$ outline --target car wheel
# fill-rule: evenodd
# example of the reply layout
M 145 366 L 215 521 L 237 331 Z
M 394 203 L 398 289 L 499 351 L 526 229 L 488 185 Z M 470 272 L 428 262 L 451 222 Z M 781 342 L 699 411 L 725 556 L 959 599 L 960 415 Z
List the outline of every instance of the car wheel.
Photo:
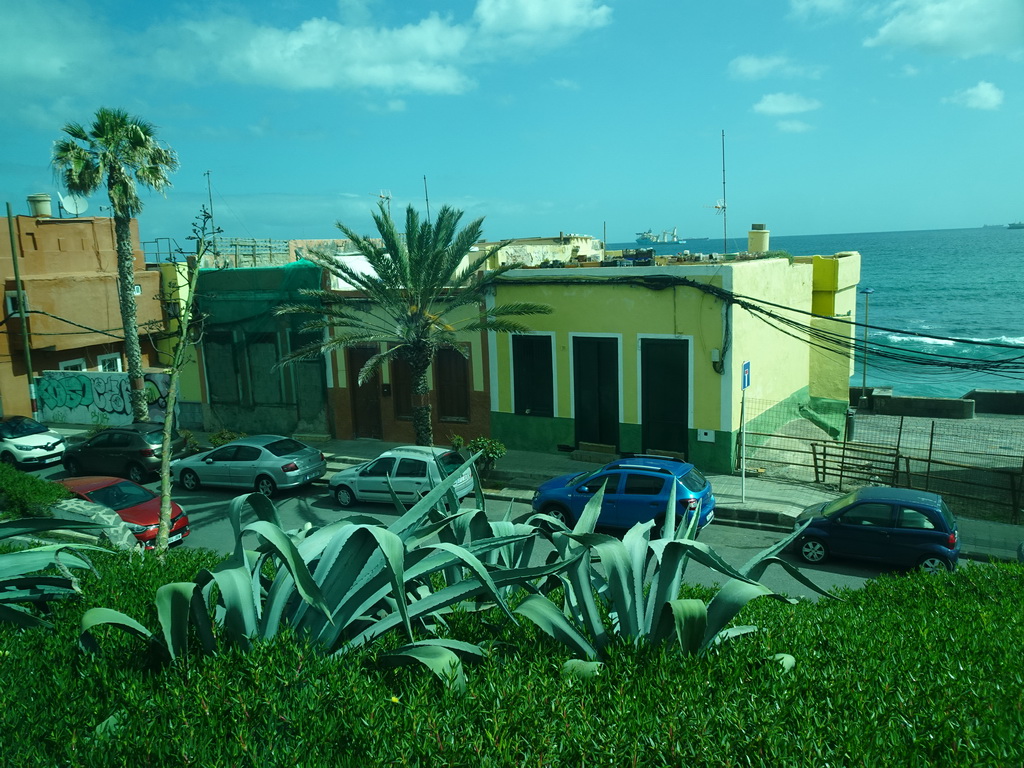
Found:
M 184 470 L 180 477 L 180 483 L 186 490 L 191 491 L 197 490 L 201 484 L 199 477 L 193 470 Z
M 809 563 L 815 564 L 824 561 L 828 556 L 828 549 L 826 544 L 818 538 L 806 538 L 800 545 L 799 553 L 803 560 Z
M 918 564 L 918 568 L 925 573 L 934 574 L 953 570 L 953 564 L 947 559 L 938 555 L 928 555 L 920 559 Z
M 81 468 L 79 462 L 73 458 L 64 459 L 64 467 L 68 475 L 73 476 L 79 475 Z
M 542 509 L 542 513 L 554 518 L 559 521 L 568 528 L 572 526 L 572 522 L 568 511 L 563 507 L 559 505 L 551 505 Z
M 276 490 L 276 485 L 272 478 L 266 475 L 262 475 L 256 479 L 255 486 L 255 490 L 270 499 L 274 494 Z
M 130 463 L 127 468 L 127 478 L 133 482 L 139 484 L 143 484 L 147 478 L 148 472 L 140 465 L 136 463 Z
M 340 507 L 347 508 L 351 506 L 355 502 L 355 498 L 350 488 L 344 485 L 339 485 L 334 491 L 334 497 Z
M 9 452 L 3 452 L 0 456 L 0 463 L 6 464 L 12 466 L 16 466 L 17 462 L 14 456 Z

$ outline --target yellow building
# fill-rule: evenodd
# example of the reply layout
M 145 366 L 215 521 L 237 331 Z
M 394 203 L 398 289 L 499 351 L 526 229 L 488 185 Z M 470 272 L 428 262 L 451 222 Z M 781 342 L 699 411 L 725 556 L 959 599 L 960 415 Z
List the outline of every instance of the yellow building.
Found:
M 531 318 L 532 334 L 494 337 L 491 341 L 492 435 L 511 448 L 547 451 L 590 449 L 621 453 L 664 452 L 683 456 L 713 471 L 730 471 L 735 467 L 742 401 L 746 398 L 745 422 L 756 422 L 766 409 L 799 404 L 820 417 L 823 428 L 836 430 L 846 410 L 852 361 L 848 352 L 860 265 L 860 255 L 853 252 L 831 256 L 726 258 L 716 261 L 607 268 L 516 269 L 503 276 L 494 301 L 499 304 L 526 301 L 552 305 L 553 314 Z M 834 344 L 818 345 L 816 331 L 834 334 Z

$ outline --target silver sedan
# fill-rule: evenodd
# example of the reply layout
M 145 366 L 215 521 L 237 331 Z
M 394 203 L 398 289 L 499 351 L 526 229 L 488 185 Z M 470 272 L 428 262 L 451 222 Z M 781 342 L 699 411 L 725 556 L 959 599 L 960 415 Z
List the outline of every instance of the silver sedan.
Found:
M 326 473 L 326 461 L 322 452 L 290 437 L 275 435 L 258 435 L 238 439 L 215 449 L 172 462 L 170 466 L 171 477 L 187 490 L 194 490 L 203 485 L 251 489 L 270 497 L 279 489 L 293 488 L 315 481 Z

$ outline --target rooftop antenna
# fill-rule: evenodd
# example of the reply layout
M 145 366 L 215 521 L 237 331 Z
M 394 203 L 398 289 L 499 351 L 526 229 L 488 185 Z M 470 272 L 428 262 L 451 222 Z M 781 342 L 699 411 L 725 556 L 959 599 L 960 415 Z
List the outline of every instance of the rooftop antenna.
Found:
M 390 190 L 380 190 L 375 196 L 374 193 L 369 193 L 373 196 L 377 197 L 379 201 L 385 204 L 388 216 L 390 217 L 391 210 L 390 205 L 392 197 Z
M 723 128 L 721 135 L 722 153 L 722 178 L 723 196 L 715 205 L 717 212 L 722 214 L 723 219 L 723 254 L 727 253 L 727 215 L 726 192 L 726 173 L 725 150 L 725 133 Z
M 427 219 L 429 222 L 430 218 L 429 197 L 427 186 L 427 178 L 425 174 L 423 177 L 424 184 L 424 188 L 426 207 Z
M 66 212 L 72 217 L 76 218 L 82 215 L 88 208 L 88 202 L 84 197 L 74 194 L 70 194 L 65 198 L 58 190 L 58 203 L 61 214 Z
M 210 219 L 209 218 L 210 230 L 213 234 L 214 238 L 217 231 L 214 220 L 214 213 L 212 197 L 211 172 L 212 171 L 208 170 L 203 174 L 207 177 L 208 196 Z

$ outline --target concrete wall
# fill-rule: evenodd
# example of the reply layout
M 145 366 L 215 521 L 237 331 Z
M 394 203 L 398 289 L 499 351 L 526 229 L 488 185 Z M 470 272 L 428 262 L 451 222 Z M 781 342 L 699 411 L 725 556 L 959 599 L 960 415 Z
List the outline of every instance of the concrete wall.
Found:
M 128 373 L 83 371 L 44 371 L 37 383 L 37 398 L 40 421 L 53 424 L 62 423 L 80 425 L 114 426 L 133 423 L 131 405 Z M 166 411 L 169 375 L 161 372 L 147 372 L 144 376 L 150 421 L 163 422 Z

